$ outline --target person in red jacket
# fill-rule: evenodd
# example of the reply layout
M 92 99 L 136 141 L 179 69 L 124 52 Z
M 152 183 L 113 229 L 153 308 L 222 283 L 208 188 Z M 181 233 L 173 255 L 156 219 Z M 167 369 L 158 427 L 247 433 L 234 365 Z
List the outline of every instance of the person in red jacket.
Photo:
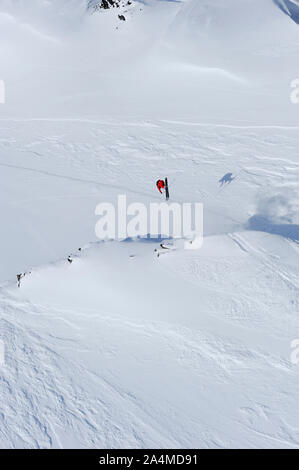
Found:
M 158 189 L 161 194 L 163 194 L 162 189 L 166 188 L 165 187 L 165 182 L 162 180 L 158 180 L 156 184 Z

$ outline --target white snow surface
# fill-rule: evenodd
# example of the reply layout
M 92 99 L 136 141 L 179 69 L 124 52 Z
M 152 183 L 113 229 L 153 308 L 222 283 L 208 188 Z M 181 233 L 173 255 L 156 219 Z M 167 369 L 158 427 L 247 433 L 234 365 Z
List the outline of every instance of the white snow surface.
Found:
M 202 0 L 134 2 L 123 23 L 114 9 L 91 14 L 85 1 L 28 1 L 0 0 L 0 78 L 6 81 L 6 104 L 0 105 L 0 183 L 1 187 L 0 276 L 0 337 L 5 347 L 5 364 L 0 363 L 0 448 L 299 448 L 298 365 L 291 364 L 291 341 L 299 336 L 299 157 L 299 107 L 290 103 L 290 83 L 298 74 L 299 26 L 271 0 Z M 156 179 L 168 175 L 172 202 L 204 202 L 204 244 L 200 250 L 184 250 L 182 241 L 158 258 L 154 250 L 159 249 L 160 239 L 147 239 L 101 242 L 95 237 L 95 207 L 100 201 L 115 202 L 118 194 L 126 194 L 129 202 L 158 202 L 160 198 L 155 186 Z M 15 275 L 27 272 L 18 289 Z M 222 187 L 218 181 L 230 172 L 232 176 Z

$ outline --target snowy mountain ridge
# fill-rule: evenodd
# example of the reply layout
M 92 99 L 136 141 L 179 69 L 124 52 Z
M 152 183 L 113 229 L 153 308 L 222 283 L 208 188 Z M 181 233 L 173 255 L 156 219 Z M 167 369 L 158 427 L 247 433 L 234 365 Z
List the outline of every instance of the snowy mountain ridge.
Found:
M 291 361 L 292 343 L 299 335 L 299 210 L 298 109 L 290 100 L 290 81 L 298 77 L 299 27 L 289 18 L 294 0 L 188 0 L 183 2 L 151 1 L 132 5 L 137 11 L 122 22 L 118 17 L 121 8 L 101 8 L 93 15 L 85 0 L 20 1 L 0 0 L 0 51 L 1 75 L 6 85 L 6 103 L 0 106 L 0 207 L 2 220 L 0 238 L 0 337 L 5 349 L 5 361 L 0 362 L 0 448 L 299 448 L 298 365 Z M 119 194 L 126 194 L 128 202 L 147 204 L 165 200 L 156 187 L 156 179 L 168 177 L 171 203 L 204 203 L 204 244 L 200 250 L 184 250 L 181 239 L 161 255 L 161 237 L 101 242 L 95 236 L 96 206 L 103 201 L 115 205 Z
M 133 2 L 127 15 L 126 8 L 102 9 L 94 14 L 86 12 L 87 2 L 79 0 L 43 2 L 36 0 L 28 8 L 28 2 L 0 0 L 1 43 L 0 56 L 3 73 L 10 82 L 10 98 L 7 102 L 6 113 L 12 117 L 21 115 L 29 117 L 47 115 L 69 117 L 78 115 L 88 117 L 101 113 L 105 115 L 123 115 L 169 118 L 179 115 L 196 121 L 198 116 L 207 121 L 218 118 L 228 108 L 232 121 L 240 121 L 247 107 L 247 122 L 254 122 L 256 118 L 267 124 L 269 120 L 297 122 L 297 109 L 289 103 L 289 84 L 298 74 L 297 58 L 298 26 L 285 15 L 272 0 L 229 0 L 225 2 L 217 0 L 190 0 L 183 2 L 149 1 L 145 4 Z M 6 50 L 12 51 L 20 65 L 19 79 L 15 79 L 14 70 Z M 230 97 L 238 95 L 239 106 L 235 107 Z M 37 84 L 49 81 L 50 87 L 42 87 Z M 264 111 L 269 107 L 273 108 L 271 114 Z M 121 21 L 118 16 L 124 16 L 126 21 Z M 244 10 L 249 11 L 245 18 Z

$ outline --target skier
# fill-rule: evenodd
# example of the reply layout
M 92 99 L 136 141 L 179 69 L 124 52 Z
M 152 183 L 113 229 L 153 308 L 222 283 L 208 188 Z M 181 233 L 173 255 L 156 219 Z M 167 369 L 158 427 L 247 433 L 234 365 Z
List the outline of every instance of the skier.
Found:
M 166 200 L 170 199 L 169 198 L 169 196 L 168 181 L 166 177 L 165 180 L 166 181 L 159 179 L 156 184 L 158 189 L 161 194 L 163 194 L 162 190 L 164 189 L 165 191 Z

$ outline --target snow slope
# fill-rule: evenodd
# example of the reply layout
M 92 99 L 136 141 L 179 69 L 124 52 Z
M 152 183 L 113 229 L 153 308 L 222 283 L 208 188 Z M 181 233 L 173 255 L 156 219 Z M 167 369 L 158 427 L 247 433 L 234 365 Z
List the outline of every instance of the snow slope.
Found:
M 290 82 L 299 75 L 297 56 L 298 44 L 298 26 L 271 0 L 191 0 L 180 2 L 150 0 L 144 4 L 136 1 L 125 23 L 118 19 L 118 9 L 102 10 L 93 14 L 86 12 L 86 2 L 79 0 L 41 2 L 35 0 L 30 8 L 25 1 L 0 0 L 0 44 L 1 74 L 8 84 L 8 98 L 4 116 L 19 117 L 86 117 L 102 116 L 150 118 L 180 118 L 221 123 L 241 121 L 247 123 L 278 124 L 285 123 L 296 125 L 299 111 L 290 102 Z M 19 74 L 14 74 L 16 62 Z
M 0 448 L 93 448 L 97 447 L 228 448 L 235 447 L 298 448 L 298 367 L 290 362 L 291 341 L 298 336 L 299 276 L 298 107 L 289 103 L 289 82 L 297 74 L 295 56 L 299 35 L 298 26 L 271 1 L 209 1 L 162 2 L 153 0 L 138 8 L 126 22 L 120 22 L 112 10 L 89 15 L 85 2 L 47 2 L 47 16 L 44 2 L 35 1 L 30 8 L 2 0 L 0 4 L 1 38 L 0 54 L 8 92 L 7 105 L 0 105 L 0 172 L 2 229 L 0 233 L 0 339 L 5 343 L 5 364 L 0 366 Z M 115 202 L 118 194 L 126 194 L 129 202 L 160 201 L 154 182 L 165 174 L 169 178 L 172 201 L 205 203 L 205 241 L 201 250 L 183 250 L 179 241 L 176 249 L 157 257 L 160 239 L 127 240 L 123 242 L 99 242 L 95 236 L 95 207 L 100 201 Z M 27 271 L 18 290 L 15 275 Z M 66 261 L 72 253 L 73 263 Z
M 22 289 L 9 288 L 0 302 L 5 305 L 2 327 L 9 344 L 8 366 L 3 375 L 1 446 L 37 447 L 240 447 L 297 447 L 299 435 L 297 406 L 298 375 L 286 356 L 290 335 L 295 327 L 298 304 L 298 263 L 283 262 L 268 254 L 269 243 L 274 252 L 281 252 L 289 261 L 298 256 L 295 246 L 282 239 L 271 239 L 270 235 L 236 233 L 232 235 L 209 237 L 205 243 L 205 249 L 197 253 L 177 252 L 157 258 L 153 255 L 153 243 L 109 243 L 89 248 L 70 265 L 66 262 L 37 270 L 23 282 Z

